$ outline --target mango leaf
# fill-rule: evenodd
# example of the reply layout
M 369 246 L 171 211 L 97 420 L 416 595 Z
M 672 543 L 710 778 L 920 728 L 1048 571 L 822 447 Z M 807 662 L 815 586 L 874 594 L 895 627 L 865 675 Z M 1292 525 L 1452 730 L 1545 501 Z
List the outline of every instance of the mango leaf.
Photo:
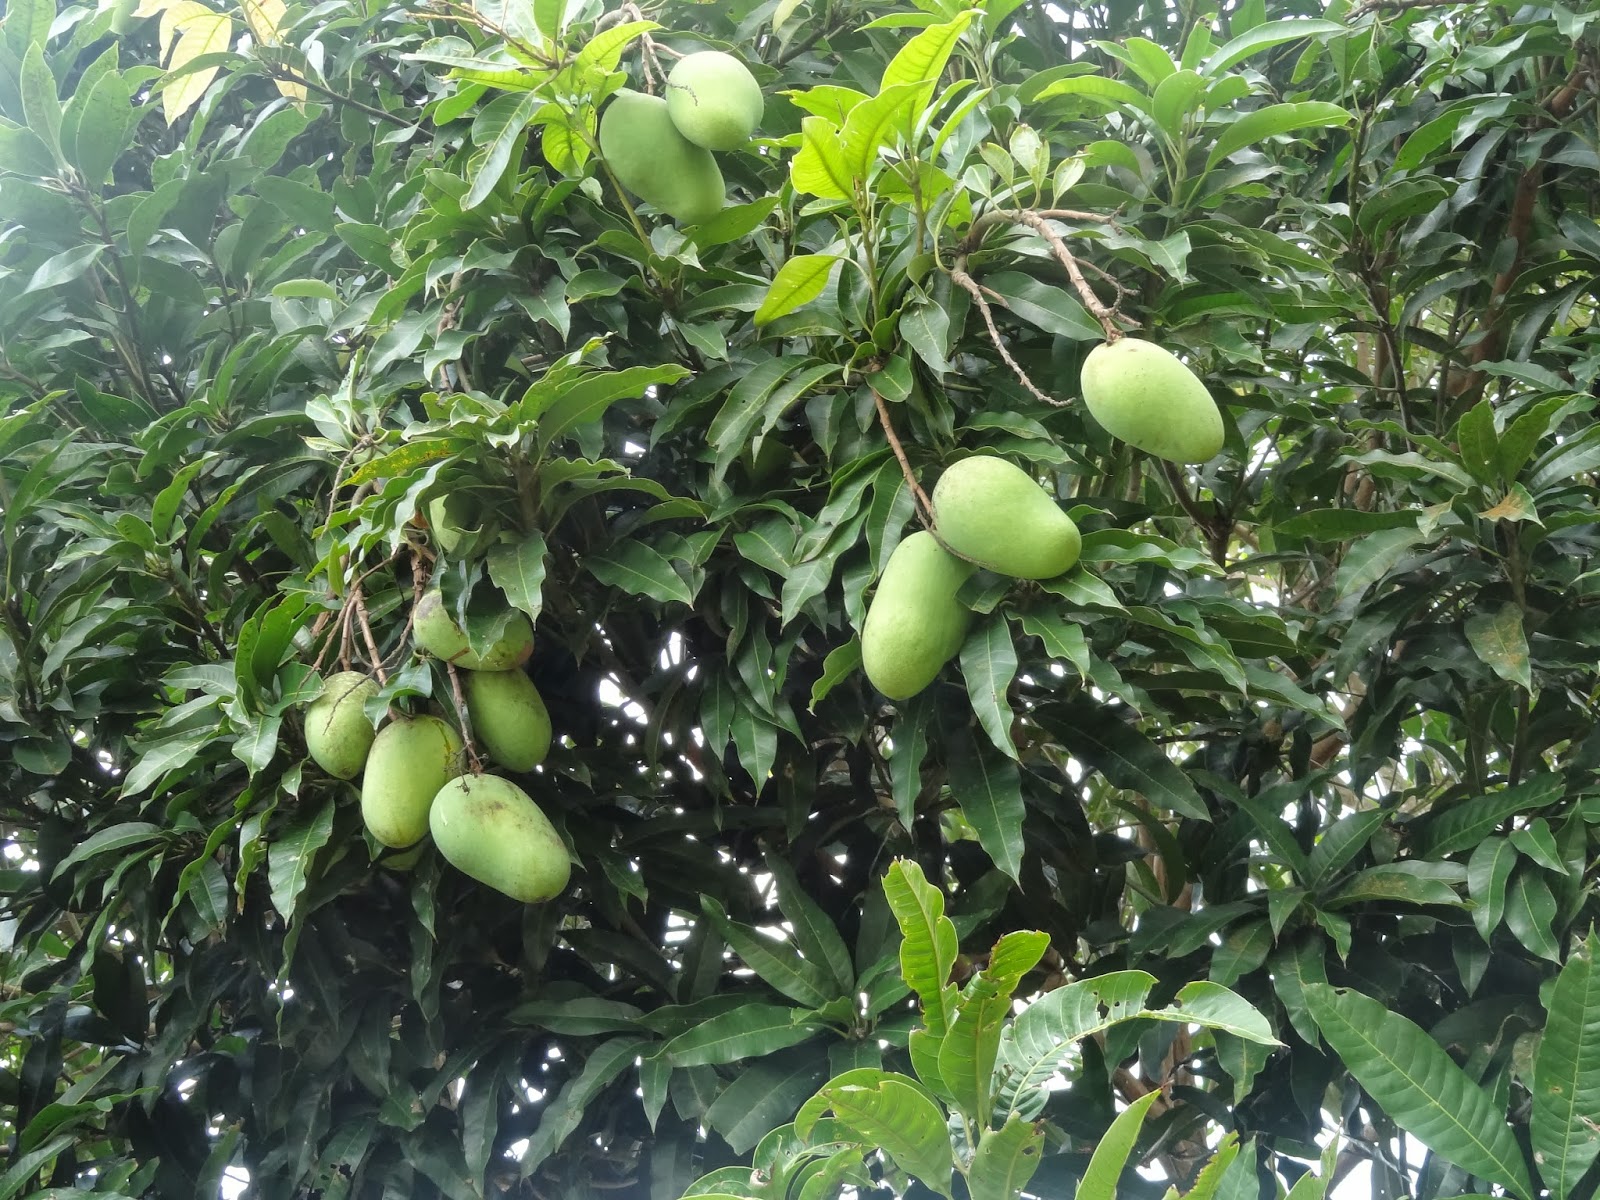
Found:
M 1469 859 L 1467 880 L 1469 897 L 1474 901 L 1473 919 L 1480 935 L 1487 943 L 1503 917 L 1506 903 L 1506 884 L 1518 858 L 1515 848 L 1505 837 L 1488 837 L 1479 843 Z
M 1600 1152 L 1595 1123 L 1600 1110 L 1600 939 L 1591 931 L 1583 946 L 1570 956 L 1550 991 L 1547 1021 L 1534 1062 L 1530 1135 L 1539 1173 L 1554 1200 L 1566 1200 Z
M 953 1164 L 944 1118 L 936 1105 L 922 1091 L 899 1079 L 885 1078 L 873 1086 L 828 1084 L 820 1092 L 841 1124 L 857 1134 L 866 1145 L 879 1148 L 899 1167 L 942 1196 L 950 1197 L 950 1180 Z
M 1476 655 L 1501 678 L 1527 689 L 1532 687 L 1528 642 L 1524 631 L 1522 610 L 1516 603 L 1507 602 L 1494 612 L 1480 612 L 1466 619 L 1464 628 L 1467 639 Z
M 162 90 L 163 111 L 168 125 L 172 125 L 201 99 L 221 68 L 215 65 L 186 69 L 204 56 L 218 54 L 228 49 L 233 37 L 233 22 L 229 16 L 209 12 L 196 4 L 182 7 L 187 11 L 173 23 L 179 34 L 168 64 L 167 80 Z
M 1119 1182 L 1149 1109 L 1163 1094 L 1157 1088 L 1133 1101 L 1118 1115 L 1097 1145 L 1075 1193 L 1079 1200 L 1116 1200 Z
M 488 567 L 490 578 L 505 594 L 509 603 L 536 622 L 542 610 L 542 587 L 545 576 L 546 543 L 541 533 L 535 530 L 516 543 L 494 547 L 488 554 Z
M 1007 699 L 1007 693 L 1016 673 L 1018 662 L 1008 623 L 1003 617 L 990 616 L 969 634 L 960 651 L 961 666 L 974 712 L 993 745 L 1013 759 L 1019 757 L 1010 732 L 1014 717 Z
M 802 886 L 790 862 L 773 854 L 767 854 L 766 864 L 774 879 L 779 909 L 791 927 L 796 943 L 809 961 L 823 968 L 837 989 L 835 995 L 848 995 L 855 981 L 855 973 L 848 947 L 828 917 Z
M 522 1152 L 520 1166 L 523 1177 L 527 1179 L 578 1128 L 595 1098 L 633 1063 L 646 1039 L 635 1037 L 622 1037 L 604 1042 L 587 1056 L 581 1073 L 566 1084 L 556 1096 L 545 1105 L 538 1124 Z
M 825 288 L 835 263 L 843 261 L 840 256 L 831 254 L 806 254 L 796 256 L 785 262 L 775 275 L 763 301 L 753 318 L 757 326 L 762 325 L 799 308 L 820 296 Z
M 952 1023 L 938 1049 L 938 1071 L 940 1080 L 962 1113 L 978 1125 L 986 1125 L 991 1105 L 992 1077 L 1004 1020 L 1010 1012 L 1011 998 L 1023 974 L 1038 962 L 1048 945 L 1048 935 L 1036 932 L 1007 933 L 995 947 L 990 966 L 976 975 L 963 991 Z
M 800 1004 L 810 1008 L 818 1008 L 842 994 L 837 987 L 831 986 L 824 968 L 802 957 L 794 946 L 785 941 L 769 938 L 750 927 L 730 920 L 721 905 L 710 896 L 701 896 L 701 906 L 727 944 L 747 966 L 779 992 Z
M 273 906 L 287 923 L 293 920 L 297 901 L 309 881 L 312 864 L 318 852 L 327 844 L 332 832 L 334 801 L 330 798 L 315 810 L 302 812 L 271 844 L 268 851 L 268 877 Z M 239 889 L 242 897 L 243 885 Z
M 1073 704 L 1071 713 L 1063 719 L 1062 728 L 1070 732 L 1065 739 L 1069 751 L 1101 772 L 1115 786 L 1141 795 L 1152 804 L 1198 820 L 1209 820 L 1209 811 L 1191 781 L 1155 743 L 1117 715 L 1117 711 L 1098 704 L 1081 702 Z
M 712 1017 L 673 1038 L 662 1051 L 673 1066 L 715 1065 L 734 1062 L 747 1057 L 759 1057 L 810 1039 L 824 1023 L 806 1011 L 783 1006 L 759 1003 L 751 1003 Z
M 1322 101 L 1305 102 L 1272 105 L 1249 113 L 1224 128 L 1207 159 L 1207 170 L 1234 153 L 1266 138 L 1307 128 L 1325 128 L 1349 123 L 1352 114 L 1338 105 Z
M 1513 878 L 1507 897 L 1505 916 L 1506 925 L 1524 946 L 1533 953 L 1552 962 L 1560 962 L 1561 952 L 1553 931 L 1559 910 L 1549 886 L 1537 870 L 1526 864 Z
M 1376 1000 L 1356 991 L 1340 991 L 1320 983 L 1306 986 L 1305 995 L 1310 1012 L 1325 1039 L 1357 1081 L 1396 1124 L 1446 1160 L 1474 1174 L 1500 1183 L 1527 1200 L 1535 1195 L 1520 1146 L 1495 1101 L 1458 1066 L 1443 1047 L 1413 1022 Z
M 1531 813 L 1552 803 L 1562 795 L 1565 785 L 1562 775 L 1548 772 L 1524 783 L 1460 803 L 1428 818 L 1412 835 L 1421 853 L 1434 859 L 1476 846 L 1503 822 L 1513 816 Z
M 838 127 L 824 117 L 808 116 L 802 119 L 801 146 L 790 163 L 790 179 L 796 192 L 817 196 L 823 199 L 850 200 L 854 193 L 854 179 L 845 160 Z
M 968 9 L 945 24 L 929 26 L 910 39 L 886 66 L 880 81 L 879 93 L 886 93 L 900 84 L 921 84 L 923 89 L 916 96 L 915 107 L 919 110 L 928 106 L 940 77 L 962 35 L 978 13 Z
M 1324 38 L 1349 32 L 1348 28 L 1338 22 L 1316 19 L 1283 19 L 1258 25 L 1232 39 L 1214 52 L 1206 60 L 1204 70 L 1208 76 L 1218 76 L 1240 61 L 1264 50 L 1289 42 L 1310 37 Z
M 984 1128 L 968 1171 L 967 1184 L 971 1200 L 1011 1200 L 1023 1194 L 1040 1163 L 1043 1144 L 1042 1127 L 1013 1115 L 999 1130 Z
M 979 841 L 995 865 L 1011 879 L 1020 881 L 1024 841 L 1023 830 L 1025 807 L 1021 792 L 1020 770 L 1016 762 L 962 731 L 951 745 L 949 763 L 951 792 L 965 817 L 977 832 Z
M 943 892 L 927 882 L 920 866 L 912 860 L 898 860 L 891 865 L 883 883 L 886 898 L 903 934 L 900 955 L 902 976 L 922 1001 L 925 1026 L 936 1036 L 944 1035 L 954 1014 L 956 991 L 948 982 L 959 948 L 955 925 L 944 915 L 945 899 Z
M 678 602 L 688 605 L 693 603 L 694 593 L 665 556 L 642 540 L 628 540 L 586 557 L 583 564 L 599 581 L 635 595 L 641 595 L 665 603 Z

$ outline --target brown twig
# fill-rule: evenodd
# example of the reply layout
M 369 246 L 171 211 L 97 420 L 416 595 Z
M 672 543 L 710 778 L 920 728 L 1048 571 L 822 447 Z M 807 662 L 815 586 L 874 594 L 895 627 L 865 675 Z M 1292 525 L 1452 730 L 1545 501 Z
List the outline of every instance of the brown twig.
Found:
M 1104 305 L 1085 279 L 1076 258 L 1069 250 L 1064 240 L 1050 225 L 1042 213 L 1028 209 L 1012 214 L 1016 220 L 1032 229 L 1045 239 L 1066 271 L 1082 303 L 1100 324 L 1105 333 L 1108 344 L 1116 342 L 1124 335 L 1117 322 L 1118 313 Z M 1050 211 L 1071 211 L 1067 210 L 1045 210 Z
M 458 670 L 454 663 L 446 660 L 445 665 L 450 682 L 457 715 L 461 728 L 464 746 L 467 754 L 469 767 L 473 774 L 480 774 L 483 768 L 481 759 L 476 749 L 472 733 L 471 725 L 459 678 Z
M 387 685 L 388 679 L 383 660 L 379 653 L 372 631 L 365 603 L 364 593 L 359 585 L 351 589 L 350 601 L 355 609 L 371 665 L 381 685 Z
M 1179 504 L 1204 536 L 1213 560 L 1220 566 L 1225 565 L 1226 553 L 1226 533 L 1219 536 L 1214 520 L 1201 511 L 1197 501 L 1189 492 L 1186 482 L 1176 465 L 1166 460 L 1161 460 L 1160 467 Z
M 880 423 L 891 448 L 900 464 L 904 476 L 917 504 L 919 518 L 925 528 L 931 528 L 933 523 L 931 502 L 916 478 L 904 449 L 893 427 L 885 399 L 877 390 L 869 387 L 874 399 Z
M 984 320 L 992 343 L 1003 361 L 1027 390 L 1040 401 L 1056 407 L 1066 407 L 1069 402 L 1057 400 L 1038 388 L 1020 365 L 1012 356 L 1006 347 L 994 320 L 992 310 L 981 288 L 962 265 L 953 265 L 950 272 L 951 280 L 969 293 L 977 304 Z M 957 263 L 964 264 L 966 255 L 962 255 Z

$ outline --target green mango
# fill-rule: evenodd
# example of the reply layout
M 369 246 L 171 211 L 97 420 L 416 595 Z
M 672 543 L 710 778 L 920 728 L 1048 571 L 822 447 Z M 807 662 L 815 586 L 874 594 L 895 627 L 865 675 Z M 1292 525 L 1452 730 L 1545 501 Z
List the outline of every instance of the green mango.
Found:
M 710 151 L 687 140 L 674 125 L 665 100 L 624 89 L 614 95 L 599 120 L 600 153 L 622 186 L 683 224 L 699 224 L 716 215 L 724 207 L 726 191 L 722 175 Z
M 465 630 L 449 615 L 439 589 L 430 589 L 419 602 L 414 610 L 413 633 L 415 643 L 430 655 L 469 670 L 505 670 L 522 665 L 532 653 L 534 637 L 532 624 L 523 612 L 508 608 L 493 614 L 469 614 L 469 623 L 480 640 L 492 639 L 483 654 L 474 653 Z
M 506 779 L 487 775 L 463 775 L 444 784 L 433 801 L 428 822 L 435 842 L 446 860 L 470 877 L 524 903 L 543 901 L 561 894 L 570 879 L 571 866 L 566 846 L 549 820 L 522 789 Z
M 1220 410 L 1203 382 L 1177 356 L 1152 343 L 1125 336 L 1115 342 L 1096 346 L 1085 359 L 1080 376 L 1081 395 L 1091 414 L 1113 436 L 1159 458 L 1178 463 L 1202 463 L 1214 458 L 1224 446 L 1225 432 Z
M 971 613 L 955 596 L 976 568 L 942 548 L 931 533 L 919 530 L 902 540 L 890 556 L 867 613 L 862 633 L 862 666 L 870 682 L 887 697 L 897 700 L 909 699 L 929 685 L 944 666 L 962 647 Z
M 325 681 L 323 690 L 307 709 L 305 720 L 305 737 L 307 749 L 314 762 L 329 774 L 342 779 L 352 779 L 362 771 L 375 737 L 375 731 L 364 711 L 365 702 L 378 693 L 378 685 L 366 676 L 356 672 L 338 672 Z
M 938 480 L 931 498 L 935 532 L 942 543 L 955 554 L 988 569 L 1017 578 L 1044 579 L 1058 577 L 1075 564 L 1081 551 L 1081 537 L 1073 521 L 1028 473 L 1009 461 L 992 455 L 975 455 L 952 464 Z
M 361 792 L 361 810 L 365 825 L 379 843 L 398 850 L 416 844 L 428 832 L 429 809 L 438 790 L 462 771 L 462 741 L 454 729 L 438 716 L 399 717 L 379 731 L 368 756 Z
M 533 683 L 520 668 L 503 671 L 471 671 L 464 679 L 465 701 L 477 743 L 495 763 L 511 771 L 528 772 L 545 759 L 551 743 L 552 728 L 547 709 Z
M 667 76 L 666 99 L 669 114 L 677 130 L 693 144 L 714 151 L 731 151 L 745 144 L 752 136 L 763 115 L 764 98 L 755 77 L 736 57 L 719 51 L 700 51 L 681 58 Z

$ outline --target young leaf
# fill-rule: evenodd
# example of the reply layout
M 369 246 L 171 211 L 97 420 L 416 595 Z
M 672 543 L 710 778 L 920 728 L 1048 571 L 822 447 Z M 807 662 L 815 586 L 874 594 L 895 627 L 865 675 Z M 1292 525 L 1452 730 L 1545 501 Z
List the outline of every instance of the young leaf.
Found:
M 817 298 L 824 291 L 835 263 L 843 261 L 840 256 L 831 254 L 804 254 L 789 258 L 777 272 L 760 307 L 754 315 L 754 320 L 758 327 L 795 310 Z
M 927 882 L 920 866 L 912 860 L 898 860 L 891 865 L 882 886 L 904 937 L 899 951 L 903 978 L 922 1000 L 924 1021 L 931 1033 L 941 1036 L 948 1028 L 954 1009 L 956 990 L 947 983 L 959 949 L 955 925 L 944 915 L 945 899 L 943 892 Z
M 1313 984 L 1304 989 L 1309 1010 L 1319 1029 L 1351 1074 L 1396 1124 L 1445 1159 L 1475 1174 L 1500 1183 L 1527 1200 L 1534 1196 L 1526 1163 L 1513 1132 L 1488 1094 L 1463 1071 L 1427 1032 L 1380 1002 L 1355 991 L 1337 991 L 1327 984 Z

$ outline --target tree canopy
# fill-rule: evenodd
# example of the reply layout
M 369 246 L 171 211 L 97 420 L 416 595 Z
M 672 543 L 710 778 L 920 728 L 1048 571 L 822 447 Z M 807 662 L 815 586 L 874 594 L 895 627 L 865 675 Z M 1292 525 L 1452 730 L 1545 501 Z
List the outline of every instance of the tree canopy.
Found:
M 1600 1176 L 1600 946 L 1592 932 L 1600 838 L 1600 338 L 1600 9 L 1551 3 L 944 0 L 435 0 L 410 6 L 371 0 L 8 0 L 0 30 L 0 1107 L 0 1197 L 487 1198 L 944 1196 L 1313 1200 L 1364 1163 L 1373 1196 L 1589 1199 Z M 431 839 L 392 849 L 364 821 L 361 787 L 307 756 L 307 708 L 337 671 L 369 676 L 365 729 L 429 714 L 469 742 L 468 763 L 518 783 L 550 823 L 571 876 L 555 898 L 524 903 L 456 869 Z M 862 628 L 888 560 L 923 528 L 945 470 L 978 453 L 1018 466 L 1082 534 L 1073 568 L 1039 580 L 965 568 L 945 599 L 958 633 L 933 684 L 892 701 L 863 672 Z M 1180 464 L 1132 447 L 1087 410 L 1080 378 L 1089 353 L 1126 335 L 1178 355 L 1221 412 L 1221 453 Z M 433 589 L 476 655 L 526 617 L 553 745 L 531 770 L 505 769 L 463 702 L 463 670 L 422 649 L 414 610 Z M 676 63 L 703 49 L 731 53 L 762 91 L 755 137 L 711 153 L 640 120 L 603 137 L 618 91 L 663 98 Z

